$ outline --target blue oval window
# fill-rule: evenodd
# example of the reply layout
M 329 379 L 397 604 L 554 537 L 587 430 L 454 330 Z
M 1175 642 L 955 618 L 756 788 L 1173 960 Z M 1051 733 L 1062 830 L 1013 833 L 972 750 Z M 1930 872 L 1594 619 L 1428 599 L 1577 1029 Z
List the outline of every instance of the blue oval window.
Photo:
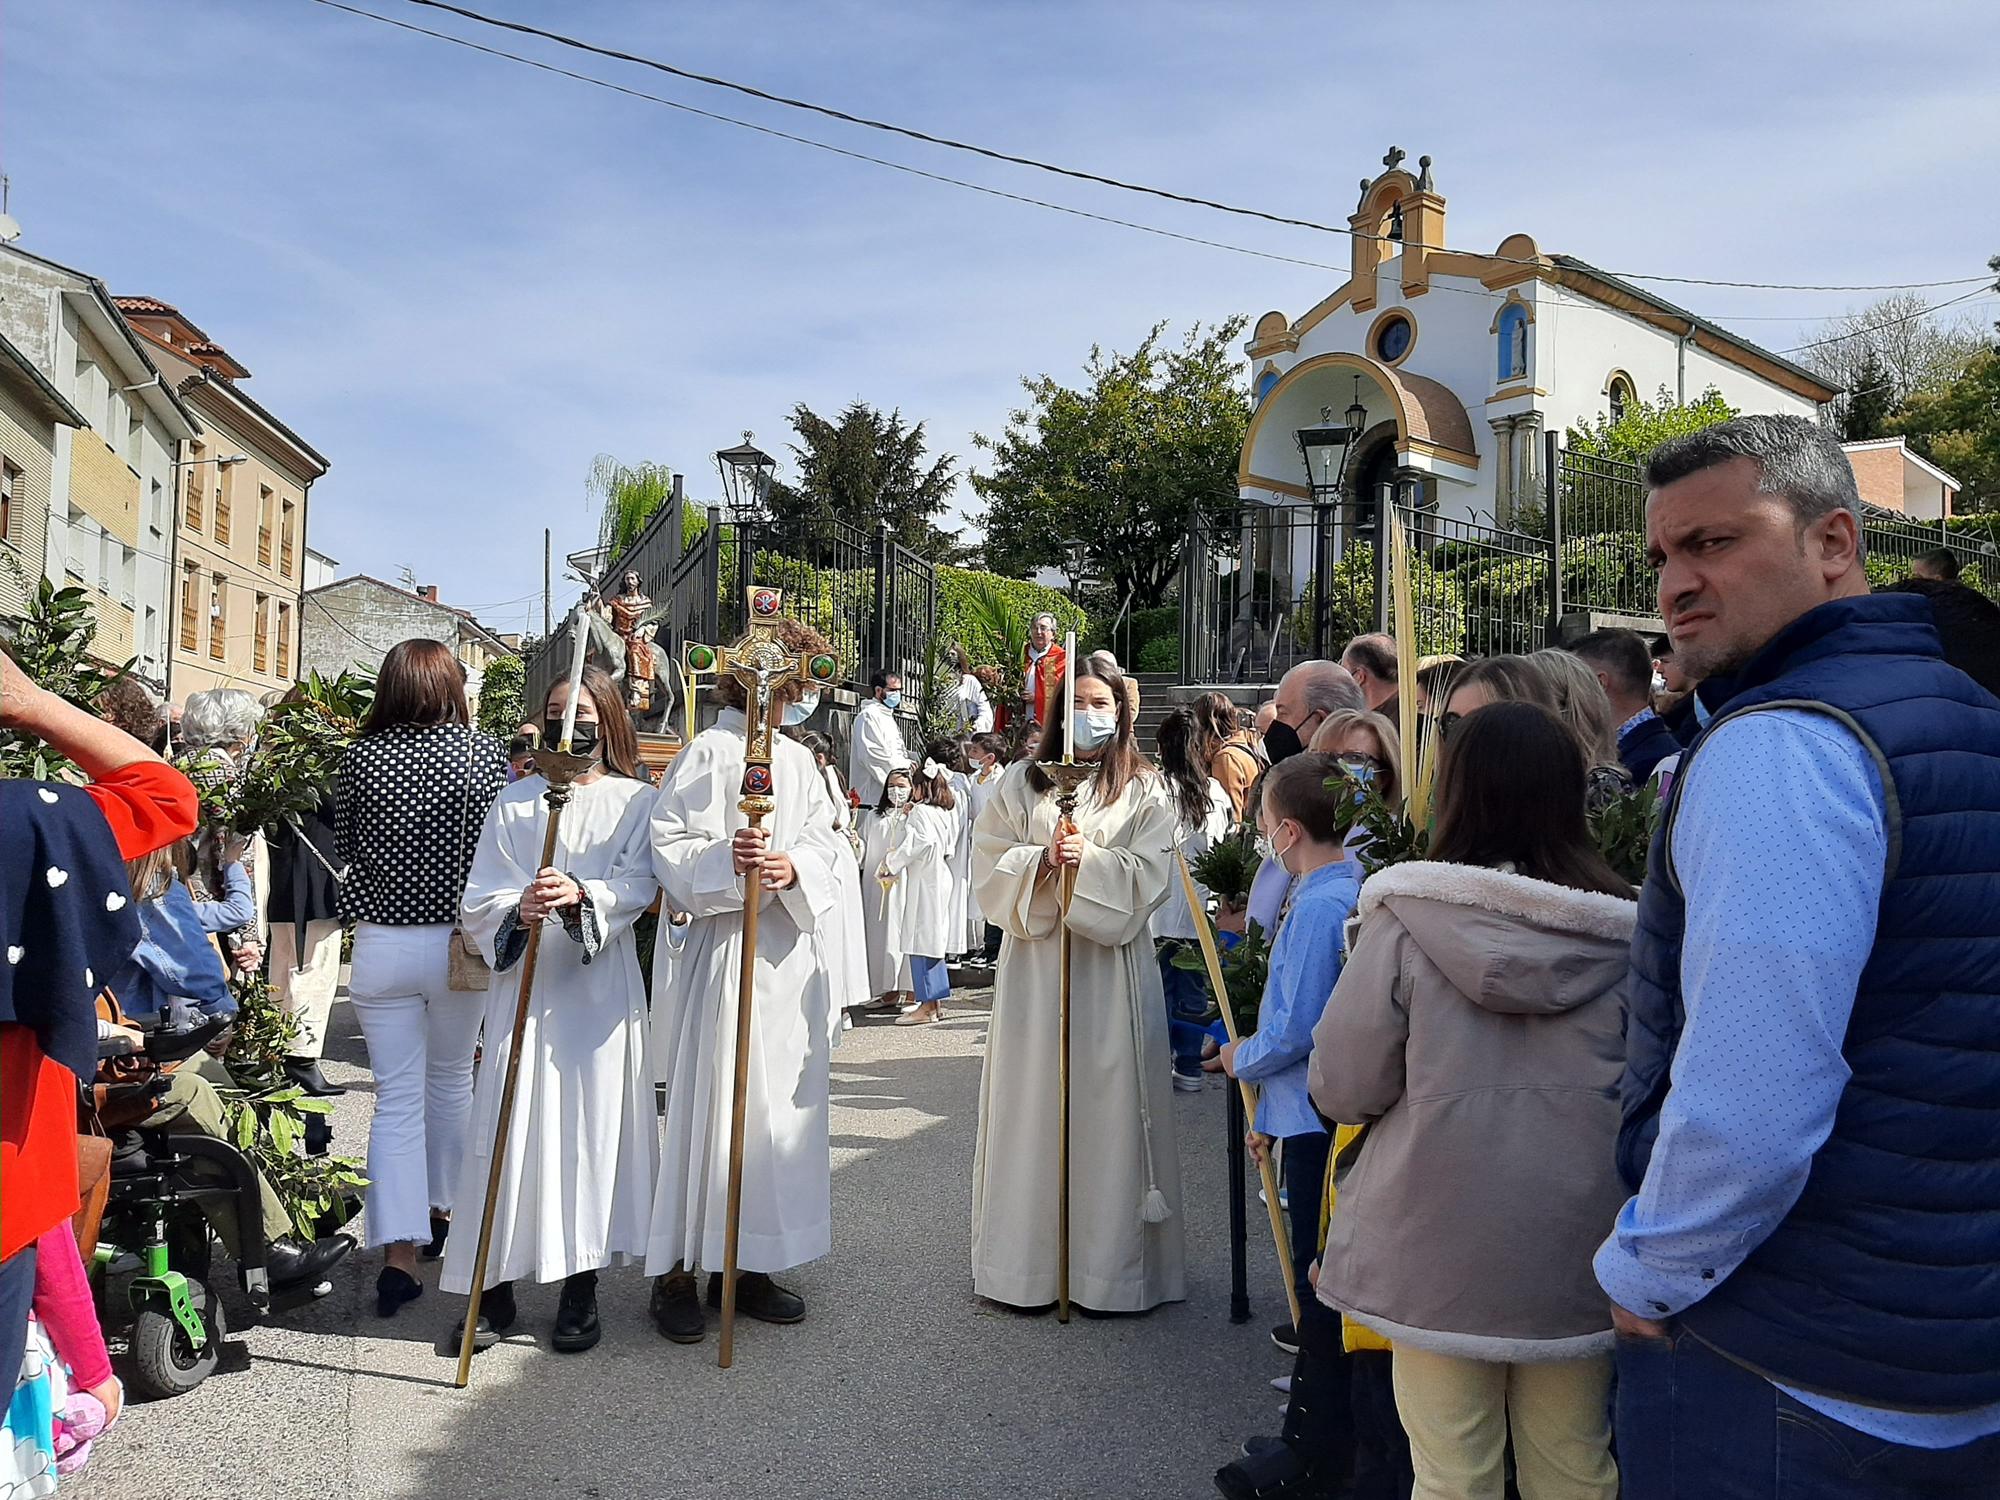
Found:
M 1408 319 L 1399 316 L 1386 321 L 1377 332 L 1375 343 L 1375 355 L 1385 363 L 1394 363 L 1402 359 L 1410 349 L 1414 334 L 1413 326 Z

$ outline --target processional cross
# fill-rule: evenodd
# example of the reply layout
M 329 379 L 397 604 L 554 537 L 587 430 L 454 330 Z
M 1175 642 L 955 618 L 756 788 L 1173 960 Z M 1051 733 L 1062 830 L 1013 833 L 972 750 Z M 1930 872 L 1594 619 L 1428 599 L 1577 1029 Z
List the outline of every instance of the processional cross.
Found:
M 743 686 L 745 701 L 745 752 L 738 807 L 754 831 L 776 810 L 772 768 L 773 692 L 798 680 L 819 686 L 834 681 L 839 663 L 830 652 L 796 653 L 787 650 L 778 635 L 783 603 L 782 590 L 752 585 L 746 592 L 748 627 L 743 637 L 726 648 L 691 642 L 684 647 L 684 668 L 691 688 L 697 678 L 731 675 Z M 727 1196 L 719 1365 L 727 1369 L 732 1363 L 748 1074 L 758 922 L 761 903 L 760 876 L 748 874 L 743 908 Z

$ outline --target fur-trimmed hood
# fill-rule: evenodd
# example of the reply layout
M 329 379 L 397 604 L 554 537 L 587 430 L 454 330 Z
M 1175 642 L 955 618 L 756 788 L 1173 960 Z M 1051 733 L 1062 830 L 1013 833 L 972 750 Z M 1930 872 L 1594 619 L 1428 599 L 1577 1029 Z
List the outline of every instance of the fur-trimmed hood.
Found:
M 1370 878 L 1362 888 L 1358 910 L 1364 935 L 1374 914 L 1385 908 L 1454 987 L 1484 1010 L 1518 1014 L 1547 1014 L 1569 1010 L 1602 996 L 1624 981 L 1636 918 L 1636 901 L 1578 890 L 1500 870 L 1467 865 L 1418 861 L 1395 865 Z

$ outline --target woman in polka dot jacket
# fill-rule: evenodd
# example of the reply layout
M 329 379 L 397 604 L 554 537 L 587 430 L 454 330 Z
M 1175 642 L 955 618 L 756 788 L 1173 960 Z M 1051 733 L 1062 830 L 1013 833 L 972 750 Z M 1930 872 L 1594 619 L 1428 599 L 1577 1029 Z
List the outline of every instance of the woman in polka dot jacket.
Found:
M 429 1259 L 441 1255 L 467 1130 L 473 1084 L 473 1055 L 484 996 L 448 987 L 451 938 L 478 835 L 490 805 L 506 783 L 508 762 L 499 742 L 470 728 L 463 668 L 442 642 L 417 639 L 392 647 L 378 674 L 376 700 L 359 739 L 344 757 L 336 799 L 336 851 L 347 872 L 339 897 L 340 917 L 356 927 L 349 992 L 377 1082 L 368 1154 L 367 1243 L 387 1247 L 378 1286 L 378 1312 L 386 1318 L 422 1291 L 414 1273 L 420 1243 Z

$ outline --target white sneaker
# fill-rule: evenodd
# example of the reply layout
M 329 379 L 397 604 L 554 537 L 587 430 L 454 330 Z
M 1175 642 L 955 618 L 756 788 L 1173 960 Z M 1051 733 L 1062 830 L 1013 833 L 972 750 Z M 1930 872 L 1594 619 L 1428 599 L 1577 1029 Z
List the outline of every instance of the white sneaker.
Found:
M 1290 1394 L 1292 1378 L 1289 1374 L 1270 1379 L 1270 1384 L 1273 1389 L 1283 1394 Z
M 1173 1085 L 1176 1090 L 1186 1092 L 1201 1092 L 1205 1086 L 1204 1076 L 1200 1075 L 1190 1075 L 1175 1071 L 1173 1075 Z

